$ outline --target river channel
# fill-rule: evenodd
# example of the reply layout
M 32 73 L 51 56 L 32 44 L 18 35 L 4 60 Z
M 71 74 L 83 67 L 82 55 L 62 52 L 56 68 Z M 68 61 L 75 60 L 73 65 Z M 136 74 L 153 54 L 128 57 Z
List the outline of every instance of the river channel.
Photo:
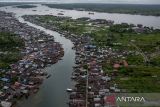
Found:
M 39 92 L 36 95 L 32 96 L 27 100 L 20 102 L 19 106 L 22 107 L 68 107 L 67 102 L 69 98 L 65 90 L 68 88 L 72 87 L 72 82 L 70 78 L 71 78 L 72 68 L 74 66 L 75 52 L 76 51 L 72 50 L 73 45 L 71 41 L 61 36 L 60 35 L 60 34 L 54 31 L 48 30 L 42 27 L 23 20 L 23 18 L 19 17 L 18 16 L 18 20 L 23 23 L 27 23 L 28 25 L 36 28 L 41 30 L 42 31 L 46 32 L 46 33 L 54 36 L 56 42 L 60 42 L 63 46 L 65 53 L 63 58 L 57 63 L 49 67 L 45 68 L 45 69 L 48 73 L 52 75 L 49 79 L 45 80 L 41 87 Z

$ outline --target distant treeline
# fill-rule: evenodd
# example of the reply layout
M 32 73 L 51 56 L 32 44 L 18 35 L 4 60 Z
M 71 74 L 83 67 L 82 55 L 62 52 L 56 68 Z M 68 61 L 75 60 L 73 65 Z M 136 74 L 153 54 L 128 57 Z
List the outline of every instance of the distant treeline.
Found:
M 100 12 L 117 13 L 134 14 L 147 15 L 160 16 L 160 5 L 151 5 L 135 4 L 88 4 L 90 3 L 85 4 L 81 3 L 77 4 L 76 3 L 74 4 L 43 4 L 51 8 L 68 9 L 75 9 L 79 10 L 94 11 Z
M 20 8 L 34 8 L 38 6 L 33 5 L 20 5 L 15 7 Z
M 23 3 L 12 2 L 14 3 L 10 2 L 0 2 L 0 7 L 7 6 L 18 5 Z
M 30 4 L 38 4 L 34 2 L 0 2 L 0 7 L 8 6 L 19 5 L 24 5 L 27 4 L 25 5 Z

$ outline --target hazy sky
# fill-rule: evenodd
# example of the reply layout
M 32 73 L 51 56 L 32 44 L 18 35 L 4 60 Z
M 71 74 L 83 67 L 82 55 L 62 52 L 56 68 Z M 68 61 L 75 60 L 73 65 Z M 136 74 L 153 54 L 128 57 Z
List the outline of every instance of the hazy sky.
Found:
M 39 2 L 37 1 L 42 2 L 51 2 L 66 3 L 124 3 L 139 4 L 160 4 L 160 0 L 0 0 L 1 1 L 5 1 L 3 2 L 10 1 L 10 2 L 17 1 L 26 1 L 24 2 L 28 1 L 26 2 L 35 1 Z

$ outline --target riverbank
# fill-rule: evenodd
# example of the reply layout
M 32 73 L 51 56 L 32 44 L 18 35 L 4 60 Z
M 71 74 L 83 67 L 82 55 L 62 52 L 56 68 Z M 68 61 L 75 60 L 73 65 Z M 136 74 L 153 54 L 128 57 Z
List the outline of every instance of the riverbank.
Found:
M 54 41 L 54 37 L 43 32 L 39 30 L 29 26 L 27 24 L 21 23 L 13 16 L 13 14 L 0 11 L 0 31 L 13 33 L 17 35 L 22 39 L 24 40 L 24 44 L 25 44 L 24 48 L 22 49 L 20 53 L 22 57 L 20 60 L 14 63 L 10 64 L 10 69 L 0 69 L 3 74 L 1 75 L 1 79 L 0 83 L 2 87 L 1 94 L 1 104 L 2 106 L 9 105 L 7 106 L 15 105 L 17 100 L 23 98 L 23 97 L 27 98 L 32 94 L 36 93 L 39 89 L 39 87 L 42 83 L 44 79 L 49 77 L 51 76 L 46 74 L 48 73 L 43 71 L 43 69 L 50 64 L 54 64 L 58 62 L 64 54 L 64 49 L 63 51 L 62 45 Z

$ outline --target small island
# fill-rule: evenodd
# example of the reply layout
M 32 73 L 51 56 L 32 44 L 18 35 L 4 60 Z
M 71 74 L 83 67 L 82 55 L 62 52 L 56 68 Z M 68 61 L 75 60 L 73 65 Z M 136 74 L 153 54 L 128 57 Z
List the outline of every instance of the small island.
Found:
M 38 6 L 32 5 L 19 5 L 15 7 L 20 8 L 25 8 L 23 9 L 27 8 L 25 9 L 30 8 L 34 8 Z

